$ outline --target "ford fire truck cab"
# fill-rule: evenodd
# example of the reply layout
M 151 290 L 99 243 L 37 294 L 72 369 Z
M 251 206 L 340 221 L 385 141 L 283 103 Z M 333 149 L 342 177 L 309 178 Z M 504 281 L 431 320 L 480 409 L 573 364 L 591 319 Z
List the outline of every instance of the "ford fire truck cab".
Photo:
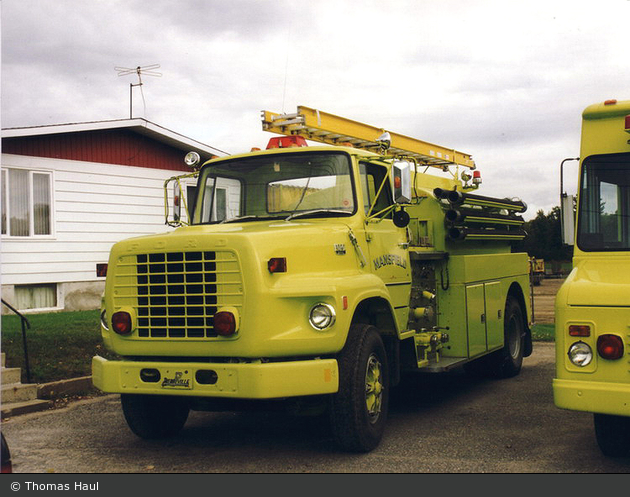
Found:
M 167 233 L 121 241 L 111 249 L 102 312 L 102 333 L 105 345 L 121 359 L 93 358 L 93 382 L 100 390 L 121 394 L 123 411 L 130 429 L 142 438 L 172 436 L 182 428 L 190 410 L 235 409 L 250 401 L 322 406 L 330 417 L 333 434 L 341 448 L 352 451 L 372 451 L 381 440 L 386 423 L 390 390 L 405 372 L 441 373 L 462 365 L 471 371 L 502 378 L 516 375 L 532 349 L 530 329 L 529 268 L 527 255 L 511 252 L 511 241 L 524 238 L 522 213 L 527 206 L 518 199 L 500 199 L 473 194 L 481 180 L 470 155 L 305 107 L 293 115 L 263 112 L 263 129 L 280 135 L 271 139 L 268 149 L 210 160 L 200 168 L 191 223 Z M 309 147 L 307 140 L 326 144 Z
M 565 242 L 572 244 L 575 235 L 572 270 L 557 294 L 555 303 L 556 373 L 553 385 L 555 404 L 561 408 L 594 413 L 594 423 L 596 439 L 602 452 L 609 456 L 630 456 L 630 101 L 611 100 L 585 108 L 582 118 L 581 153 L 579 159 L 579 175 L 576 223 L 573 217 L 573 198 L 561 190 Z

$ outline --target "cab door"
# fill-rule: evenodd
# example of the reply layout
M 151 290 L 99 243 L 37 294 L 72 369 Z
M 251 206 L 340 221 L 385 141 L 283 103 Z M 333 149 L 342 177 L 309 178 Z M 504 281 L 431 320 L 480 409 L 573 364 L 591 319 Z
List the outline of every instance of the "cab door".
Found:
M 409 295 L 411 283 L 411 271 L 408 252 L 408 241 L 407 228 L 397 228 L 393 222 L 393 209 L 386 210 L 393 206 L 391 187 L 387 178 L 387 168 L 378 164 L 370 162 L 361 162 L 359 166 L 361 187 L 363 194 L 363 208 L 368 218 L 365 228 L 365 233 L 368 249 L 368 264 L 371 271 L 383 281 L 389 293 L 399 324 L 406 326 L 408 315 Z

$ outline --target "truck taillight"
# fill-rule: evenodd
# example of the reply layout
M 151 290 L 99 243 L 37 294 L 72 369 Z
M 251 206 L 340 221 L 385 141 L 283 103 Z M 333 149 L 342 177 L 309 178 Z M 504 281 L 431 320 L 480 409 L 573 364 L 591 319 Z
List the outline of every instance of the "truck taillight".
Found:
M 612 360 L 620 359 L 624 354 L 624 347 L 622 339 L 619 336 L 611 334 L 605 334 L 598 337 L 597 344 L 597 350 L 600 356 L 605 359 Z
M 236 319 L 235 315 L 231 312 L 227 311 L 221 311 L 214 314 L 213 326 L 216 333 L 221 336 L 228 336 L 233 335 L 236 331 Z
M 125 335 L 130 334 L 133 328 L 131 315 L 127 312 L 123 311 L 118 311 L 112 315 L 112 329 L 117 333 L 121 335 Z

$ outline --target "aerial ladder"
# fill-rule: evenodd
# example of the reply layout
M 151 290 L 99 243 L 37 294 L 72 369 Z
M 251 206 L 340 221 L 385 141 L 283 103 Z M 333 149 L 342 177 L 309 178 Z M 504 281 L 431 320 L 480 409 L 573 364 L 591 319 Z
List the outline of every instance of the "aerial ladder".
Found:
M 401 157 L 413 159 L 419 164 L 438 168 L 445 171 L 452 166 L 462 166 L 471 170 L 477 169 L 471 155 L 431 143 L 331 114 L 304 106 L 298 106 L 296 113 L 286 113 L 280 114 L 262 110 L 262 122 L 263 130 L 279 134 L 291 136 L 301 136 L 308 140 L 335 145 L 349 144 L 356 148 L 377 152 L 383 151 L 383 143 L 387 141 L 387 154 L 396 157 Z

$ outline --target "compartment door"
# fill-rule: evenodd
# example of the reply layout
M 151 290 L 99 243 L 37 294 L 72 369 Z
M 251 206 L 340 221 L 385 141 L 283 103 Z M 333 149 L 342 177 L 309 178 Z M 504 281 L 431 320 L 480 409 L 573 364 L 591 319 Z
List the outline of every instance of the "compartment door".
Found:
M 467 319 L 468 341 L 468 356 L 473 357 L 483 353 L 487 350 L 486 331 L 486 316 L 484 290 L 484 283 L 479 284 L 466 285 L 466 301 Z

